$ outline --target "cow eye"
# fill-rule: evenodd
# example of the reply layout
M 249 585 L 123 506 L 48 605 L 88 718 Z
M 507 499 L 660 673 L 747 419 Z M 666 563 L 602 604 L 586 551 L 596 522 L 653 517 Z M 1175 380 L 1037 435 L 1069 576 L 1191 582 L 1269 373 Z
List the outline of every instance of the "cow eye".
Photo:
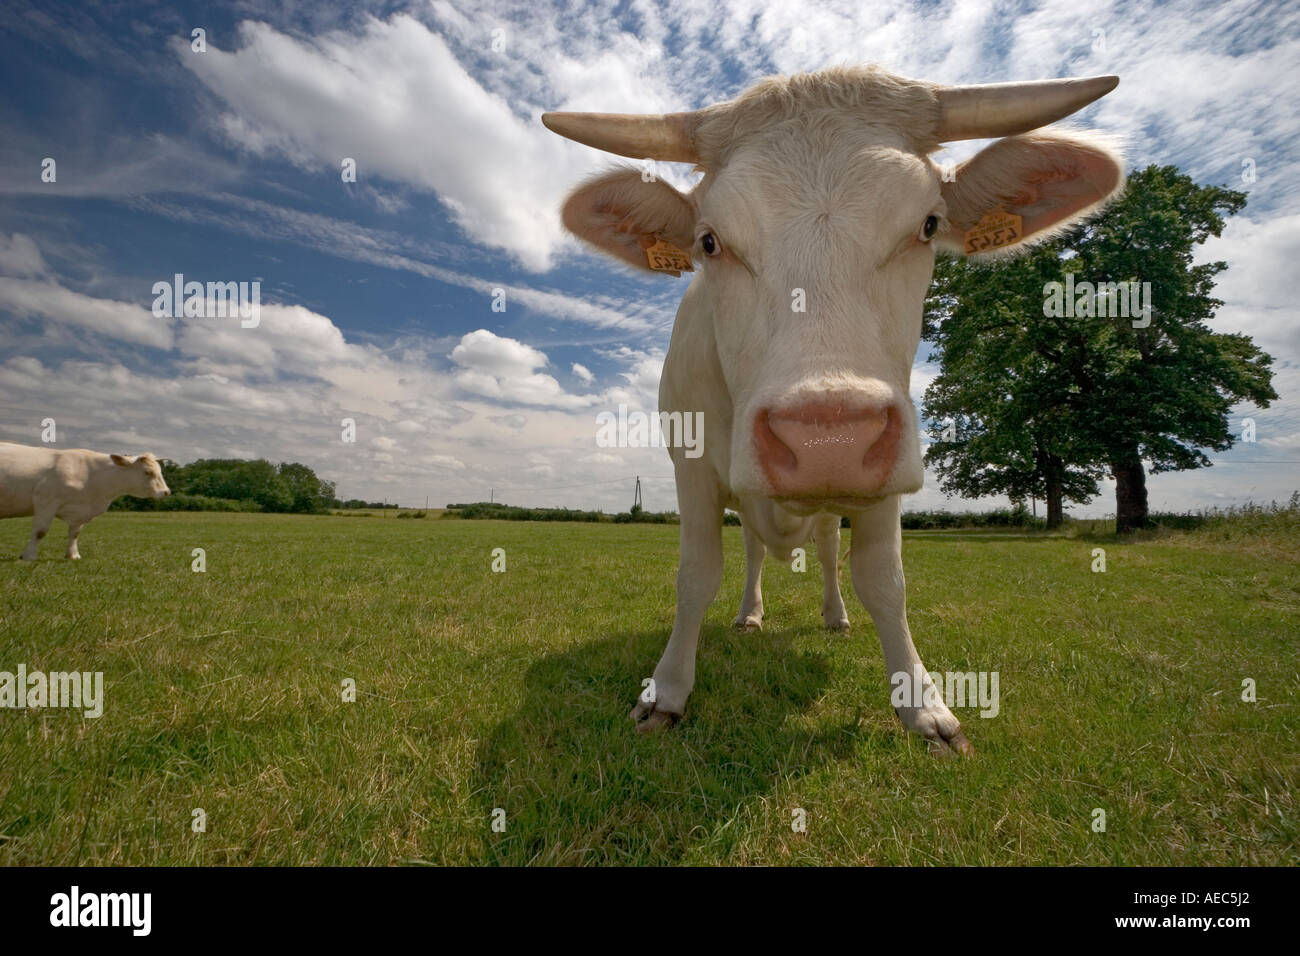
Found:
M 706 232 L 700 238 L 701 247 L 705 255 L 711 257 L 715 257 L 721 253 L 721 246 L 715 235 L 710 232 Z
M 938 231 L 939 221 L 937 216 L 932 214 L 924 222 L 920 237 L 922 241 L 930 241 Z

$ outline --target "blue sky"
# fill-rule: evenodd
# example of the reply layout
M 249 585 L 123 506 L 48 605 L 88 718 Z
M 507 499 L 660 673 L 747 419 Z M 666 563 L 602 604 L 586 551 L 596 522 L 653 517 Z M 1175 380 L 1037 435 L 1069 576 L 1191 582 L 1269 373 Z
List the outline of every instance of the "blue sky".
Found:
M 1257 441 L 1217 456 L 1215 468 L 1150 479 L 1152 506 L 1169 509 L 1284 497 L 1300 484 L 1300 333 L 1291 281 L 1300 252 L 1299 8 L 1292 4 L 709 2 L 673 3 L 473 4 L 7 4 L 0 34 L 0 376 L 0 438 L 36 444 L 44 417 L 59 422 L 59 444 L 173 457 L 254 456 L 307 462 L 348 496 L 438 504 L 486 497 L 489 487 L 510 503 L 626 508 L 639 473 L 650 509 L 675 507 L 665 451 L 596 447 L 596 414 L 621 404 L 653 410 L 660 365 L 685 279 L 638 275 L 586 252 L 560 230 L 557 205 L 574 182 L 616 160 L 555 137 L 537 119 L 546 108 L 644 112 L 695 108 L 733 96 L 765 74 L 873 62 L 902 74 L 952 84 L 1116 72 L 1122 85 L 1076 120 L 1124 139 L 1127 164 L 1174 163 L 1201 181 L 1247 190 L 1251 201 L 1204 257 L 1228 260 L 1216 329 L 1245 331 L 1275 357 L 1277 401 L 1270 410 L 1239 409 L 1257 421 Z M 159 319 L 150 314 L 153 285 L 178 273 L 200 281 L 261 281 L 262 325 L 250 330 L 229 319 Z M 931 477 L 910 507 L 983 507 L 941 495 Z M 917 397 L 932 374 L 923 343 L 912 385 Z M 1076 515 L 1113 511 L 1111 485 Z M 686 188 L 690 171 L 663 163 L 660 174 Z M 339 441 L 343 417 L 357 420 L 356 444 Z M 938 159 L 962 159 L 983 144 L 965 143 Z M 357 182 L 341 181 L 342 159 L 356 160 Z M 41 181 L 43 159 L 56 160 L 57 182 Z M 206 30 L 204 52 L 191 49 L 193 29 Z M 505 312 L 492 311 L 495 288 L 505 289 Z

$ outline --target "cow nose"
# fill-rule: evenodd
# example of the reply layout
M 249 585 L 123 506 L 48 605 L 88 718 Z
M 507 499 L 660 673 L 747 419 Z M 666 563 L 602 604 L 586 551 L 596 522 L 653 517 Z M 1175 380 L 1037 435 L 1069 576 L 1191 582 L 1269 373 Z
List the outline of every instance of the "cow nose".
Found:
M 892 470 L 897 454 L 900 415 L 893 406 L 859 405 L 843 402 L 812 402 L 789 408 L 761 410 L 756 419 L 755 434 L 757 456 L 777 496 L 809 498 L 870 496 L 879 492 Z

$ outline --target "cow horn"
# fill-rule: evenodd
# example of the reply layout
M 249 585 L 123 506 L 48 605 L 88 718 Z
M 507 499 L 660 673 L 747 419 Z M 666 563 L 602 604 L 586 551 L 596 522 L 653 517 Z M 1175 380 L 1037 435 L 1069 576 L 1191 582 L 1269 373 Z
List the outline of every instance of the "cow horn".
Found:
M 693 136 L 697 120 L 694 113 L 646 114 L 621 114 L 566 112 L 547 112 L 540 117 L 546 127 L 562 136 L 588 146 L 635 159 L 651 159 L 695 164 L 700 161 Z
M 1070 115 L 1114 89 L 1120 80 L 1116 75 L 1025 82 L 947 87 L 937 89 L 937 97 L 941 109 L 937 137 L 940 142 L 1008 136 L 1023 133 L 1049 124 Z

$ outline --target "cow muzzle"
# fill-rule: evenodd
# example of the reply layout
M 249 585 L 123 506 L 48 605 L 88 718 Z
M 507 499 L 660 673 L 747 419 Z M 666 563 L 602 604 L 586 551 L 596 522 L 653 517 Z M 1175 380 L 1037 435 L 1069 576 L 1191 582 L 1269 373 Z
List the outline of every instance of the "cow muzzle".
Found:
M 868 499 L 882 495 L 898 458 L 902 415 L 894 405 L 856 404 L 846 401 L 813 401 L 790 407 L 761 409 L 756 416 L 754 428 L 755 452 L 775 497 L 811 502 L 829 499 Z

